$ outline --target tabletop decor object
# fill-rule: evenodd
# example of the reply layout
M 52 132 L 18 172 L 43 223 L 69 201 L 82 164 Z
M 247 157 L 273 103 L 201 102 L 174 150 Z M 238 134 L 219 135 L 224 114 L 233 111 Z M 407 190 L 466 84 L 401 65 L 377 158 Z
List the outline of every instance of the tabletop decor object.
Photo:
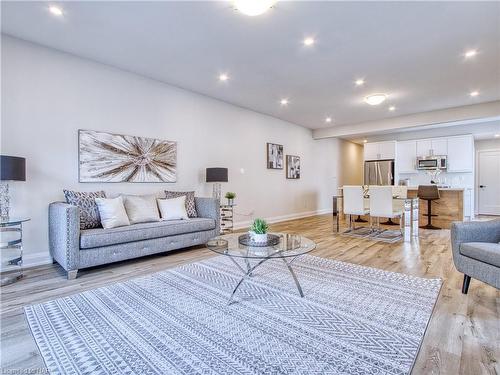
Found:
M 212 167 L 210 168 L 206 168 L 206 183 L 214 183 L 213 188 L 213 198 L 218 199 L 220 203 L 221 195 L 221 182 L 228 182 L 228 169 L 220 167 Z
M 236 193 L 232 192 L 227 192 L 225 195 L 225 197 L 228 201 L 228 205 L 230 206 L 234 204 L 234 198 L 236 197 Z
M 248 233 L 247 233 L 240 235 L 238 238 L 239 243 L 245 246 L 255 247 L 259 247 L 274 246 L 278 244 L 280 240 L 280 236 L 273 234 L 267 234 L 267 240 L 264 242 L 258 242 L 254 240 L 252 236 Z
M 252 240 L 252 241 L 257 243 L 259 242 L 266 243 L 268 235 L 267 234 L 269 228 L 267 222 L 264 220 L 260 218 L 256 218 L 250 228 L 249 234 Z
M 25 158 L 5 155 L 0 155 L 0 180 L 2 181 L 0 185 L 0 219 L 3 221 L 8 221 L 9 219 L 10 204 L 9 181 L 26 181 L 26 162 Z

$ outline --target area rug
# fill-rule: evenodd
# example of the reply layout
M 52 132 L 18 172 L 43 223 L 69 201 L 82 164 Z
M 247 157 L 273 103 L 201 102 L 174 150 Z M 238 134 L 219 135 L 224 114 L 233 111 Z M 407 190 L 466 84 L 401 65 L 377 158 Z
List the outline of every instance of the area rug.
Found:
M 27 320 L 50 374 L 370 374 L 406 374 L 410 372 L 416 357 L 441 286 L 440 279 L 425 279 L 307 255 L 296 260 L 293 265 L 306 297 L 301 298 L 289 273 L 281 260 L 268 261 L 254 272 L 254 276 L 244 283 L 237 293 L 235 303 L 228 305 L 228 297 L 242 274 L 224 255 L 158 273 L 25 308 Z

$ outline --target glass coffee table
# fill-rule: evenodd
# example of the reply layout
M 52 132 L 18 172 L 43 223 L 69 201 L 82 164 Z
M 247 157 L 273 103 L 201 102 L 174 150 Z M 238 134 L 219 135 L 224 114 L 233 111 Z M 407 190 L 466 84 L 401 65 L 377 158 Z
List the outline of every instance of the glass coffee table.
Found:
M 240 243 L 239 239 L 244 233 L 225 235 L 211 239 L 206 244 L 207 248 L 216 253 L 227 256 L 243 274 L 243 275 L 235 287 L 229 299 L 228 304 L 232 303 L 235 293 L 246 279 L 253 276 L 253 271 L 267 261 L 273 259 L 281 259 L 285 264 L 293 279 L 301 297 L 305 297 L 298 279 L 291 265 L 297 257 L 308 253 L 315 249 L 316 245 L 313 241 L 305 237 L 299 235 L 279 233 L 270 234 L 277 237 L 274 245 L 266 246 L 253 246 Z

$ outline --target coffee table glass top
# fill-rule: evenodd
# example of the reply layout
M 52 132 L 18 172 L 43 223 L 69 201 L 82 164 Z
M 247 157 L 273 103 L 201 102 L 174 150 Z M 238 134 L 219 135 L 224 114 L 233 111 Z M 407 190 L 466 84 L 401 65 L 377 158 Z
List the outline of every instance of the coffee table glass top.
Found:
M 244 233 L 236 233 L 213 238 L 206 243 L 207 248 L 217 253 L 233 257 L 262 259 L 267 258 L 273 258 L 294 257 L 308 253 L 315 249 L 316 245 L 313 241 L 305 237 L 293 234 L 273 233 L 279 236 L 280 240 L 278 244 L 273 246 L 259 247 L 248 246 L 240 244 L 237 238 Z

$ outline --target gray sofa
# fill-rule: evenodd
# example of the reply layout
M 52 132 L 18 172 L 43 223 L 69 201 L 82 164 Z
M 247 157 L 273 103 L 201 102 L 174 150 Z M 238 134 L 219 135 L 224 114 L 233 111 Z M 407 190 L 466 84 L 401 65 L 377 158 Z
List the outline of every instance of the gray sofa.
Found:
M 79 208 L 75 206 L 60 202 L 54 202 L 49 205 L 49 244 L 51 257 L 67 271 L 69 280 L 76 278 L 79 269 L 100 265 L 191 246 L 203 244 L 220 233 L 220 226 L 219 205 L 217 200 L 210 198 L 201 198 L 195 197 L 195 201 L 198 217 L 187 220 L 178 220 L 144 223 L 109 229 L 100 228 L 96 229 L 80 230 Z
M 451 239 L 453 259 L 456 269 L 464 274 L 464 279 L 462 289 L 462 293 L 467 294 L 471 278 L 475 278 L 499 289 L 500 289 L 500 219 L 481 222 L 456 222 L 452 224 L 451 231 Z

